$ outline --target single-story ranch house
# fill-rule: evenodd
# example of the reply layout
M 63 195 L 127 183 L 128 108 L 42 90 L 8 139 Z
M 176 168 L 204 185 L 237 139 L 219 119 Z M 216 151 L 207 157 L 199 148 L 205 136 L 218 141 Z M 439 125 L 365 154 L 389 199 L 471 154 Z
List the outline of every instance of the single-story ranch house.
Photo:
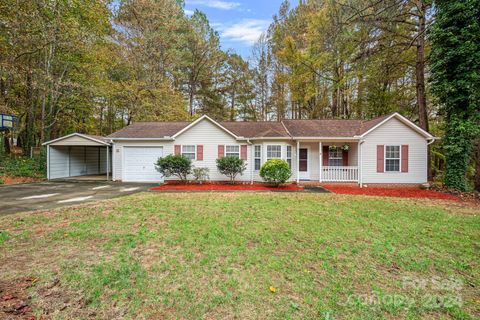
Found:
M 92 175 L 104 175 L 105 179 L 128 182 L 161 182 L 165 180 L 156 170 L 154 164 L 158 158 L 170 154 L 181 154 L 191 159 L 195 167 L 208 167 L 211 181 L 228 180 L 216 169 L 216 159 L 225 156 L 239 157 L 247 162 L 247 170 L 237 180 L 246 182 L 261 181 L 259 171 L 263 163 L 269 159 L 278 158 L 284 159 L 292 166 L 292 181 L 345 182 L 363 184 L 422 184 L 427 182 L 427 146 L 434 141 L 434 137 L 398 113 L 394 113 L 371 120 L 285 120 L 278 122 L 218 122 L 205 115 L 192 122 L 136 122 L 106 137 L 74 133 L 45 143 L 48 150 L 48 179 L 54 179 Z

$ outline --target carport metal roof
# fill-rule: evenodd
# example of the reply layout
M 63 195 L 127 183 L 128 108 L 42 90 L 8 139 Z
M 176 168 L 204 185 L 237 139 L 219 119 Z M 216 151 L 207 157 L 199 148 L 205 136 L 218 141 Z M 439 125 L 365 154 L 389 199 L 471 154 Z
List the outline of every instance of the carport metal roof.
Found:
M 52 140 L 43 143 L 43 145 L 58 146 L 109 146 L 111 145 L 104 137 L 84 134 L 77 133 L 73 133 L 68 135 Z

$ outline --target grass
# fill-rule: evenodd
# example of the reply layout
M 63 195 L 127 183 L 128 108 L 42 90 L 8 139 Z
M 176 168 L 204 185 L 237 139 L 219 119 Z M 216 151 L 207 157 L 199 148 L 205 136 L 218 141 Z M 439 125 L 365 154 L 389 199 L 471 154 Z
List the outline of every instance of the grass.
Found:
M 473 319 L 480 316 L 480 283 L 479 260 L 480 221 L 477 208 L 461 207 L 459 203 L 422 200 L 314 194 L 226 193 L 162 194 L 145 193 L 123 198 L 35 214 L 18 214 L 0 218 L 0 272 L 6 281 L 15 281 L 23 277 L 39 279 L 29 290 L 35 315 L 48 312 L 52 319 L 90 318 L 213 319 L 237 318 L 242 319 L 416 319 L 420 318 Z

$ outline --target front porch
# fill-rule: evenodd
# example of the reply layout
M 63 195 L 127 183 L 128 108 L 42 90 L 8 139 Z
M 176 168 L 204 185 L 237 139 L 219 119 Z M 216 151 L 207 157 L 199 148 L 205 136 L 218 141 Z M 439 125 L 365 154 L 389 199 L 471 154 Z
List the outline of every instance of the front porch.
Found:
M 360 142 L 357 140 L 331 141 L 302 141 L 298 140 L 296 148 L 297 153 L 296 156 L 296 171 L 295 175 L 297 183 L 306 182 L 335 182 L 356 183 L 360 183 L 360 172 L 359 168 L 360 160 Z

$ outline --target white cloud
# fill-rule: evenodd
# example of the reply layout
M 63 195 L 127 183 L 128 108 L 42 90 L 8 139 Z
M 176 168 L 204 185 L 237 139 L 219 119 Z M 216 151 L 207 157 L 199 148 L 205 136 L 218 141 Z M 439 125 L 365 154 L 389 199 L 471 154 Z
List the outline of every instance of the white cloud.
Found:
M 241 42 L 251 45 L 255 43 L 259 38 L 262 33 L 267 29 L 271 21 L 270 20 L 252 19 L 244 19 L 238 23 L 237 23 L 219 28 L 221 37 L 225 38 L 232 41 Z
M 189 5 L 199 5 L 217 9 L 226 10 L 231 10 L 236 8 L 240 6 L 241 5 L 239 2 L 235 2 L 219 0 L 188 0 L 186 3 Z
M 184 9 L 184 13 L 188 16 L 190 16 L 194 14 L 194 11 L 192 10 Z

